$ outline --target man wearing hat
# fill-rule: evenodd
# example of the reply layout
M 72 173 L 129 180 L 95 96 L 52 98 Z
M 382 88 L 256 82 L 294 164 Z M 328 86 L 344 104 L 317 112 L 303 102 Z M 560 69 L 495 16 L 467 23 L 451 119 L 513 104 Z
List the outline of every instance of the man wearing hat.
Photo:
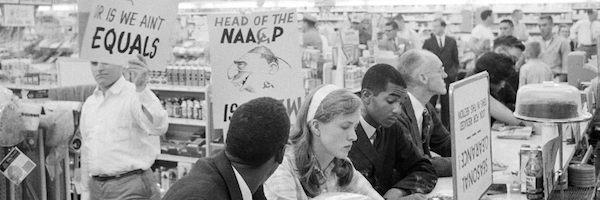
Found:
M 317 19 L 313 16 L 308 14 L 304 14 L 303 17 L 302 23 L 303 37 L 303 47 L 305 48 L 309 47 L 313 47 L 317 49 L 318 50 L 322 50 L 323 45 L 322 42 L 321 37 L 317 29 L 316 28 Z
M 358 17 L 355 16 L 350 18 L 352 25 L 351 24 L 352 29 L 357 30 L 359 33 L 359 44 L 367 45 L 367 41 L 371 40 L 371 35 L 363 25 Z

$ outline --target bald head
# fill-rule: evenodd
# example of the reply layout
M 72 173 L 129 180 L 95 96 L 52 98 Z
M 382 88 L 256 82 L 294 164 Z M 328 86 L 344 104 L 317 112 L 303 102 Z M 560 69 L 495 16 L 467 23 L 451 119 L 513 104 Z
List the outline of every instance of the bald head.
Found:
M 444 80 L 447 76 L 444 70 L 443 65 L 439 58 L 434 54 L 425 50 L 411 50 L 401 55 L 397 68 L 400 73 L 407 84 L 407 88 L 413 95 L 422 97 L 423 103 L 426 103 L 434 95 L 441 95 L 446 94 L 446 85 Z
M 436 70 L 442 66 L 442 63 L 438 57 L 434 54 L 428 51 L 424 50 L 410 50 L 403 54 L 400 58 L 397 68 L 406 82 L 408 86 L 414 85 L 418 84 L 418 76 L 422 73 L 428 71 Z

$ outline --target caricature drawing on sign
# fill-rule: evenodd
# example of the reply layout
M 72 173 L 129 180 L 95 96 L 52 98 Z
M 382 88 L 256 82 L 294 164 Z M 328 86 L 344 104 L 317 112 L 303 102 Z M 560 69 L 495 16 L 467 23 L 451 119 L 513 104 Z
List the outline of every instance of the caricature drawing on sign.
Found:
M 235 87 L 239 87 L 240 92 L 246 91 L 252 93 L 260 93 L 265 90 L 277 87 L 270 79 L 272 77 L 280 70 L 280 60 L 291 69 L 291 66 L 284 60 L 274 55 L 272 51 L 268 48 L 263 46 L 257 46 L 239 58 L 233 61 L 234 63 L 228 67 L 228 78 L 233 83 Z

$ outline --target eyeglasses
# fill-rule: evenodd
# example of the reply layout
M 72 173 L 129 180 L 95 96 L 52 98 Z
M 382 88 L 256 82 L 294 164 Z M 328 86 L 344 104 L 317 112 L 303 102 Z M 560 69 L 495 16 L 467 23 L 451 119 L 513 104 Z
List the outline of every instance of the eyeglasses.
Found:
M 432 73 L 433 72 L 444 73 L 445 71 L 445 67 L 441 66 L 443 67 L 441 67 L 437 70 L 423 72 L 423 74 Z

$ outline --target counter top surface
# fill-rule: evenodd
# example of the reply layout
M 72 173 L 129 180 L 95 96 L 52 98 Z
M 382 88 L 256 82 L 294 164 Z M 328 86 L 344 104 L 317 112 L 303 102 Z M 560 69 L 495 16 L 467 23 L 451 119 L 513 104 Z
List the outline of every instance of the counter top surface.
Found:
M 535 145 L 540 145 L 540 146 L 549 140 L 554 138 L 559 135 L 555 130 L 555 134 L 549 133 L 545 130 L 543 135 L 534 135 L 528 140 L 500 139 L 496 136 L 500 133 L 496 131 L 492 131 L 491 135 L 492 137 L 492 160 L 508 165 L 508 168 L 503 172 L 517 172 L 519 168 L 519 152 L 522 144 Z M 436 186 L 432 192 L 427 195 L 429 196 L 434 196 L 440 194 L 453 194 L 453 184 L 452 177 L 448 177 L 446 178 L 439 178 Z M 568 166 L 569 163 L 575 152 L 576 144 L 567 144 L 563 139 L 563 166 Z M 482 199 L 490 199 L 494 200 L 499 199 L 508 199 L 512 200 L 527 199 L 525 194 L 511 193 L 501 194 L 484 196 Z M 579 131 L 582 135 L 590 122 L 581 122 Z M 557 157 L 557 162 L 555 167 L 555 171 L 559 169 L 558 163 L 559 159 Z M 502 180 L 496 180 L 495 178 L 494 183 L 503 184 Z M 502 172 L 495 172 L 494 176 L 499 173 L 503 173 Z M 565 138 L 569 138 L 565 132 Z

